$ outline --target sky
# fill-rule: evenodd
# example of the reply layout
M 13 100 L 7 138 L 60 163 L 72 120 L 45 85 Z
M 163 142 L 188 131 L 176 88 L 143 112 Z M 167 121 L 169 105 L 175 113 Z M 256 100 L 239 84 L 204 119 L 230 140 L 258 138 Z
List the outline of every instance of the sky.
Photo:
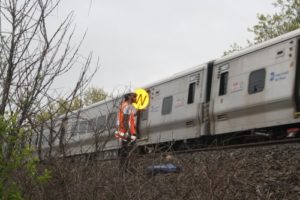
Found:
M 78 42 L 85 31 L 87 33 L 80 51 L 80 55 L 87 56 L 91 50 L 94 56 L 94 62 L 92 62 L 92 68 L 97 65 L 95 61 L 99 58 L 99 69 L 91 82 L 91 86 L 101 87 L 109 93 L 118 91 L 128 87 L 135 89 L 168 77 L 176 73 L 220 57 L 234 42 L 245 46 L 247 39 L 253 39 L 253 34 L 246 30 L 257 23 L 257 13 L 274 13 L 274 8 L 272 4 L 273 0 L 172 0 L 63 0 L 52 16 L 59 22 L 70 12 L 74 12 L 73 22 L 76 26 L 74 43 Z M 56 88 L 61 89 L 72 88 L 82 65 L 78 64 L 67 76 L 68 78 L 62 78 L 56 82 Z

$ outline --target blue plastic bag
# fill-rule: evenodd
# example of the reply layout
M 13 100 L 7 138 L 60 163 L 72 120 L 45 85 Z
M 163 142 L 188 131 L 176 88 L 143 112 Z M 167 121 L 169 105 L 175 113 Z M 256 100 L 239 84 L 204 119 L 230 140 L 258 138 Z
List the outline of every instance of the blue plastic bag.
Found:
M 157 174 L 174 173 L 178 173 L 180 170 L 180 168 L 174 164 L 170 163 L 166 164 L 155 165 L 147 167 L 146 172 L 147 174 L 151 174 L 155 175 Z

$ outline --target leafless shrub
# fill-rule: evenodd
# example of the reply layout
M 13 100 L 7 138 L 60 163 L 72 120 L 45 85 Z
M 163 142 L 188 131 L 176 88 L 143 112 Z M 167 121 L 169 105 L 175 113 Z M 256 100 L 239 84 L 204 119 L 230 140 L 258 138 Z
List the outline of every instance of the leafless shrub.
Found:
M 300 161 L 293 156 L 299 150 L 295 150 L 293 154 L 281 154 L 282 149 L 277 151 L 275 148 L 267 152 L 263 149 L 259 151 L 254 149 L 222 151 L 206 152 L 189 154 L 173 155 L 170 151 L 171 159 L 166 159 L 165 153 L 160 153 L 151 157 L 137 157 L 133 155 L 130 158 L 129 167 L 130 171 L 126 173 L 121 172 L 119 168 L 119 161 L 87 161 L 83 159 L 73 162 L 67 159 L 57 159 L 53 160 L 46 165 L 53 170 L 54 178 L 45 186 L 36 188 L 36 199 L 44 198 L 45 199 L 141 199 L 145 200 L 156 199 L 271 199 L 297 199 L 299 195 L 297 186 L 300 174 L 295 168 Z M 145 169 L 149 166 L 163 164 L 172 163 L 180 167 L 181 171 L 178 173 L 156 174 L 157 175 L 145 173 Z M 277 156 L 268 156 L 274 154 L 271 152 L 276 152 Z M 292 159 L 287 159 L 285 155 L 289 155 Z

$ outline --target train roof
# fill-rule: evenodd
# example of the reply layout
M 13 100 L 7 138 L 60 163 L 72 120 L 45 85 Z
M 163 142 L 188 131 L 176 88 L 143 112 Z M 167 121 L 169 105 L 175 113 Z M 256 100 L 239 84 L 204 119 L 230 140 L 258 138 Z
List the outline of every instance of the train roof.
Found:
M 293 31 L 277 37 L 266 41 L 259 44 L 255 45 L 252 46 L 239 51 L 215 60 L 214 64 L 219 64 L 225 62 L 227 62 L 231 60 L 245 55 L 256 51 L 260 49 L 266 48 L 273 45 L 284 41 L 289 40 L 298 36 L 300 36 L 300 29 L 298 29 Z
M 72 116 L 77 114 L 79 112 L 85 111 L 91 109 L 100 105 L 106 104 L 111 102 L 114 101 L 119 100 L 117 99 L 122 98 L 122 94 L 121 96 L 111 97 L 107 98 L 104 100 L 97 102 L 85 107 L 72 111 L 71 111 L 68 113 L 68 117 L 72 117 Z M 58 119 L 61 119 L 65 117 L 65 114 L 63 114 L 59 116 Z
M 90 105 L 74 111 L 73 113 L 76 113 L 77 112 L 91 109 L 100 105 L 106 104 L 111 102 L 114 101 L 119 100 L 117 99 L 122 98 L 123 95 L 118 95 L 114 97 L 109 97 L 104 100 L 100 101 Z
M 168 77 L 154 82 L 150 84 L 146 85 L 144 87 L 140 87 L 143 88 L 148 89 L 155 86 L 171 81 L 182 77 L 205 69 L 207 65 L 207 63 L 203 63 L 205 64 L 198 65 L 187 69 L 180 72 L 174 74 Z
M 142 88 L 143 88 L 147 89 L 161 84 L 187 75 L 199 71 L 203 70 L 207 65 L 207 63 L 203 63 L 205 64 L 198 65 L 187 69 L 178 73 L 173 74 L 173 75 L 161 80 L 157 81 L 143 87 L 139 87 Z M 114 97 L 110 97 L 106 99 L 95 103 L 77 110 L 76 110 L 71 113 L 74 114 L 80 111 L 82 111 L 90 109 L 96 107 L 100 105 L 105 104 L 117 99 L 122 98 L 123 95 L 126 93 L 124 91 L 124 94 L 118 95 L 117 95 Z

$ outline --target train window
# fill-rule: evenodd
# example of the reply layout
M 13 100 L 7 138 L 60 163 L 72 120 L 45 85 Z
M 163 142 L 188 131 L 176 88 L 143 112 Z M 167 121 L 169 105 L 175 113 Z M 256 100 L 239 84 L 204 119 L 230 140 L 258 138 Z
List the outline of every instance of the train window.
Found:
M 105 115 L 101 115 L 103 116 L 99 116 L 97 120 L 97 130 L 101 130 L 105 129 L 106 117 Z
M 94 118 L 88 121 L 88 132 L 94 132 L 96 129 L 96 118 Z
M 166 115 L 171 113 L 172 111 L 173 96 L 167 96 L 169 97 L 165 97 L 163 100 L 162 111 L 162 115 Z
M 220 78 L 219 92 L 219 96 L 222 96 L 226 94 L 227 92 L 228 76 L 228 71 L 226 72 L 221 73 Z
M 80 121 L 79 123 L 78 130 L 79 134 L 85 134 L 88 126 L 88 121 Z
M 260 70 L 252 71 L 249 76 L 249 80 L 248 93 L 250 94 L 254 94 L 263 91 L 265 84 L 266 70 L 264 69 L 258 69 Z
M 70 126 L 70 134 L 71 136 L 75 136 L 77 132 L 77 123 L 71 123 Z
M 142 110 L 141 113 L 141 120 L 144 121 L 148 120 L 148 114 L 149 112 L 148 107 L 146 110 Z
M 196 83 L 194 82 L 195 83 L 191 83 L 189 86 L 188 95 L 188 99 L 187 103 L 190 104 L 194 103 L 194 99 L 195 93 Z
M 46 137 L 48 136 L 42 135 L 42 143 L 43 145 L 47 145 L 49 142 L 48 138 Z
M 108 116 L 107 120 L 108 124 L 107 122 L 108 128 L 109 129 L 111 129 L 115 127 L 116 126 L 117 114 L 115 111 L 114 113 L 110 113 Z

